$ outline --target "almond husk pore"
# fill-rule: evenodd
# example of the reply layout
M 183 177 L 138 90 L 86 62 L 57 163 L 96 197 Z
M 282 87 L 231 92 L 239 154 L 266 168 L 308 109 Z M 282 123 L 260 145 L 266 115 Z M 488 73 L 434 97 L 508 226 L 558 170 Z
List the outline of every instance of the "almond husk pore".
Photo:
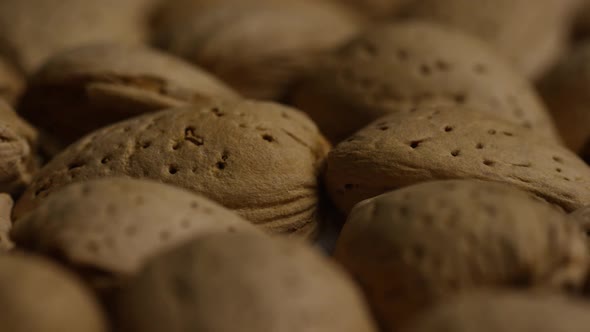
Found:
M 5 101 L 13 106 L 22 92 L 24 88 L 25 84 L 25 80 L 21 73 L 20 73 L 4 58 L 0 57 L 0 99 L 6 100 Z
M 574 151 L 582 154 L 586 153 L 585 149 L 590 141 L 590 128 L 587 123 L 590 119 L 590 100 L 588 96 L 590 80 L 590 43 L 581 43 L 562 59 L 539 83 L 539 90 L 552 113 L 555 122 L 567 146 Z
M 146 47 L 107 43 L 99 43 L 76 48 L 56 55 L 49 59 L 30 80 L 30 84 L 19 108 L 19 113 L 55 138 L 63 145 L 67 145 L 94 130 L 131 117 L 172 107 L 186 105 L 214 98 L 238 99 L 237 94 L 217 79 L 196 67 L 180 59 Z
M 579 6 L 580 0 L 544 0 L 533 2 L 526 0 L 486 0 L 482 1 L 460 0 L 425 0 L 412 2 L 400 11 L 400 16 L 407 18 L 436 22 L 453 27 L 480 38 L 488 43 L 513 64 L 520 73 L 532 79 L 537 78 L 550 66 L 567 47 L 569 26 L 573 15 Z
M 0 100 L 0 192 L 4 192 L 14 194 L 19 193 L 29 184 L 38 168 L 38 164 L 36 153 L 38 135 L 36 130 L 17 115 L 5 101 Z
M 307 68 L 316 61 L 318 56 L 332 49 L 357 33 L 361 25 L 361 20 L 346 8 L 329 1 L 260 1 L 228 1 L 206 2 L 198 1 L 169 1 L 161 11 L 155 29 L 155 43 L 170 52 L 183 57 L 209 70 L 225 81 L 246 97 L 257 99 L 281 99 L 290 86 L 301 74 Z
M 517 73 L 498 55 L 485 44 L 461 32 L 433 23 L 413 21 L 403 23 L 383 24 L 368 30 L 349 42 L 317 64 L 293 90 L 289 98 L 295 105 L 309 114 L 332 142 L 340 142 L 368 123 L 385 114 L 403 111 L 424 105 L 468 105 L 470 110 L 492 113 L 521 126 L 534 129 L 541 136 L 560 141 L 559 137 L 547 110 L 532 86 L 526 79 Z
M 124 43 L 138 44 L 144 41 L 147 33 L 144 20 L 146 0 L 134 0 L 124 1 L 114 0 L 92 1 L 66 0 L 3 0 L 0 4 L 0 54 L 6 57 L 24 73 L 28 75 L 35 71 L 47 58 L 66 49 L 79 46 L 86 43 L 112 41 Z
M 470 178 L 508 183 L 530 192 L 569 211 L 590 204 L 590 168 L 572 152 L 551 142 L 537 138 L 530 130 L 506 122 L 489 114 L 463 110 L 457 107 L 440 108 L 419 108 L 411 112 L 397 112 L 381 118 L 338 145 L 331 151 L 326 161 L 325 180 L 328 192 L 335 203 L 342 211 L 347 212 L 358 202 L 394 189 L 429 180 Z
M 310 119 L 298 110 L 272 103 L 248 101 L 218 101 L 145 115 L 93 132 L 72 145 L 46 165 L 17 203 L 14 214 L 17 219 L 32 209 L 51 193 L 69 183 L 104 177 L 121 176 L 151 179 L 178 186 L 203 195 L 237 212 L 242 216 L 270 232 L 296 234 L 304 237 L 313 236 L 317 227 L 317 212 L 319 196 L 318 176 L 329 146 Z
M 385 331 L 397 330 L 430 306 L 466 291 L 484 288 L 519 288 L 580 289 L 584 283 L 590 260 L 584 235 L 577 226 L 569 222 L 563 212 L 532 195 L 505 184 L 470 180 L 449 180 L 422 183 L 375 197 L 358 204 L 350 214 L 337 243 L 335 257 L 361 284 L 376 315 Z
M 404 330 L 404 332 L 436 332 L 440 331 L 469 332 L 473 331 L 484 332 L 511 331 L 528 332 L 573 332 L 584 331 L 590 323 L 587 313 L 589 309 L 587 303 L 576 299 L 554 294 L 540 293 L 498 292 L 480 292 L 464 295 L 435 307 L 425 313 L 415 322 L 414 326 Z
M 37 209 L 17 221 L 10 235 L 20 248 L 46 255 L 55 255 L 66 264 L 82 272 L 87 280 L 96 288 L 115 287 L 124 279 L 136 273 L 148 258 L 197 236 L 213 232 L 256 232 L 255 228 L 245 220 L 230 211 L 203 197 L 181 189 L 156 182 L 124 178 L 109 178 L 76 183 L 63 188 L 43 201 Z
M 123 289 L 117 305 L 116 326 L 121 331 L 135 332 L 170 331 L 235 331 L 237 327 L 243 332 L 291 332 L 308 331 L 339 332 L 376 331 L 362 295 L 356 286 L 340 268 L 320 254 L 300 243 L 243 233 L 239 234 L 213 234 L 197 238 L 191 242 L 153 259 L 140 274 Z
M 92 293 L 76 278 L 52 263 L 37 257 L 20 254 L 0 254 L 0 319 L 3 331 L 20 332 L 45 332 L 68 331 L 107 332 L 107 324 L 103 313 Z

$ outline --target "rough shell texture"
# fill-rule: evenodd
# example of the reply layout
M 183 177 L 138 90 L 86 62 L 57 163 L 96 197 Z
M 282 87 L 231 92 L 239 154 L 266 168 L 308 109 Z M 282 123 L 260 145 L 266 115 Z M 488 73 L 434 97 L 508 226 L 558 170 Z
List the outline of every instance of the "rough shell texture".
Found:
M 216 1 L 203 6 L 202 1 L 182 1 L 169 1 L 161 13 L 156 30 L 156 43 L 171 52 L 186 58 L 210 70 L 228 83 L 245 96 L 260 99 L 274 99 L 281 98 L 290 84 L 316 59 L 317 55 L 333 48 L 350 37 L 359 30 L 359 20 L 347 10 L 328 1 Z
M 490 44 L 514 64 L 519 71 L 530 77 L 536 77 L 548 68 L 565 48 L 567 42 L 568 24 L 570 19 L 578 4 L 579 0 L 541 0 L 533 2 L 529 0 L 484 0 L 480 1 L 464 0 L 422 0 L 413 2 L 403 9 L 401 15 L 408 18 L 432 21 L 451 26 L 478 37 Z
M 18 110 L 24 117 L 66 143 L 70 143 L 93 130 L 136 115 L 214 98 L 237 98 L 236 94 L 214 77 L 182 60 L 148 48 L 113 44 L 93 44 L 70 50 L 52 57 L 30 80 L 30 84 Z
M 23 120 L 13 111 L 9 105 L 0 100 L 0 192 L 16 193 L 24 189 L 30 182 L 38 167 L 35 153 L 36 153 L 38 135 L 36 130 Z
M 9 194 L 2 193 L 0 196 L 0 253 L 4 250 L 9 250 L 13 248 L 13 244 L 9 237 L 9 233 L 12 226 L 11 218 L 11 214 L 13 206 L 13 201 Z
M 581 301 L 556 295 L 508 292 L 496 293 L 483 292 L 481 293 L 467 294 L 436 307 L 426 313 L 417 320 L 415 325 L 403 332 L 443 332 L 447 331 L 460 332 L 488 332 L 507 331 L 530 332 L 576 332 L 585 331 L 590 324 L 590 320 L 588 316 L 589 305 Z
M 296 332 L 303 331 L 316 332 L 375 331 L 361 294 L 348 276 L 334 264 L 309 248 L 288 241 L 243 234 L 217 234 L 200 238 L 159 257 L 150 262 L 141 274 L 123 292 L 118 306 L 119 330 L 133 332 L 171 331 L 235 331 L 237 325 L 243 332 Z
M 316 227 L 316 211 L 318 203 L 318 174 L 329 147 L 313 123 L 302 113 L 287 107 L 271 103 L 247 101 L 226 101 L 208 103 L 141 116 L 97 131 L 76 142 L 45 166 L 19 201 L 15 209 L 15 217 L 19 217 L 36 206 L 47 195 L 69 183 L 109 176 L 124 176 L 153 179 L 188 189 L 201 194 L 234 210 L 247 219 L 274 233 L 298 233 L 309 236 Z
M 590 203 L 590 168 L 572 152 L 548 141 L 537 139 L 531 131 L 495 118 L 488 114 L 445 107 L 433 109 L 423 108 L 407 113 L 395 113 L 378 120 L 334 148 L 328 156 L 325 175 L 328 190 L 335 203 L 344 211 L 349 211 L 356 203 L 387 191 L 420 182 L 437 179 L 453 179 L 472 178 L 509 183 L 533 193 L 552 203 L 559 205 L 569 212 Z
M 127 43 L 137 43 L 144 39 L 145 31 L 139 16 L 143 13 L 141 9 L 145 4 L 145 0 L 131 0 L 125 1 L 113 0 L 91 1 L 67 0 L 2 0 L 0 4 L 0 53 L 17 66 L 22 71 L 29 74 L 35 70 L 50 56 L 63 50 L 86 43 L 104 41 L 117 41 Z
M 557 137 L 547 111 L 530 84 L 484 44 L 458 31 L 434 24 L 421 21 L 381 25 L 369 30 L 348 43 L 319 63 L 295 89 L 290 97 L 295 105 L 309 113 L 329 139 L 336 142 L 344 139 L 369 122 L 387 113 L 404 111 L 419 105 L 469 105 L 478 111 L 491 112 L 521 126 L 533 128 L 540 134 L 552 138 Z
M 24 78 L 9 62 L 4 59 L 0 57 L 0 99 L 3 99 L 9 103 L 14 104 L 20 95 L 24 87 Z
M 584 43 L 579 46 L 561 60 L 543 79 L 539 85 L 541 93 L 553 115 L 556 124 L 568 147 L 577 152 L 590 152 L 584 150 L 590 148 L 590 43 Z
M 567 221 L 567 216 L 552 206 L 531 195 L 504 184 L 469 180 L 452 180 L 423 183 L 366 200 L 354 208 L 345 225 L 336 247 L 335 256 L 361 283 L 378 318 L 387 331 L 392 331 L 429 306 L 466 290 L 485 287 L 581 287 L 584 281 L 589 260 L 584 237 L 579 228 Z
M 77 267 L 91 268 L 104 274 L 111 274 L 115 276 L 124 276 L 135 273 L 146 259 L 165 249 L 169 248 L 198 235 L 210 232 L 223 232 L 250 231 L 255 229 L 249 223 L 230 211 L 202 197 L 181 189 L 156 182 L 119 178 L 111 178 L 72 184 L 58 191 L 43 201 L 39 207 L 19 220 L 14 226 L 11 236 L 19 247 L 45 254 L 59 255 L 61 259 Z
M 3 331 L 20 332 L 45 332 L 68 331 L 103 332 L 107 331 L 103 314 L 90 292 L 75 278 L 51 263 L 41 259 L 30 256 L 0 254 L 0 319 Z

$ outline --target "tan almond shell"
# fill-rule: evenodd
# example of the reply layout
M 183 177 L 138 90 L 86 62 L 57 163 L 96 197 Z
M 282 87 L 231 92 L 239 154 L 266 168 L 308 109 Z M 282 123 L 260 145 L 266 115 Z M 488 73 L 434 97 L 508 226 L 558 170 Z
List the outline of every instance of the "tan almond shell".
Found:
M 567 146 L 575 152 L 583 152 L 590 147 L 585 145 L 590 144 L 590 109 L 590 99 L 588 95 L 590 91 L 590 43 L 582 43 L 564 57 L 560 61 L 539 83 L 539 90 L 541 94 L 553 115 L 554 120 Z
M 184 188 L 203 195 L 235 211 L 240 215 L 272 233 L 295 233 L 310 237 L 317 226 L 316 213 L 318 202 L 318 175 L 329 146 L 311 121 L 301 112 L 279 104 L 251 101 L 219 101 L 145 115 L 107 127 L 92 133 L 70 146 L 43 168 L 33 183 L 18 201 L 15 211 L 16 218 L 33 209 L 49 194 L 70 183 L 102 177 L 123 176 L 152 179 Z
M 214 73 L 246 97 L 258 99 L 281 99 L 288 88 L 315 60 L 317 56 L 335 47 L 358 32 L 361 20 L 345 8 L 329 1 L 257 1 L 241 2 L 231 1 L 219 1 L 205 6 L 199 1 L 170 1 L 168 7 L 161 11 L 161 18 L 155 33 L 156 43 L 172 53 L 182 56 Z
M 14 203 L 10 195 L 1 192 L 0 197 L 0 252 L 12 249 L 15 246 L 9 237 L 9 233 L 12 227 L 11 214 Z
M 551 142 L 537 139 L 531 131 L 498 119 L 488 114 L 448 107 L 417 109 L 413 112 L 391 114 L 376 121 L 333 149 L 326 160 L 325 179 L 328 191 L 338 207 L 347 213 L 358 202 L 394 189 L 429 180 L 474 178 L 508 183 L 531 192 L 548 201 L 570 211 L 590 204 L 590 168 L 572 152 Z
M 57 191 L 42 202 L 35 210 L 18 220 L 10 234 L 18 247 L 44 254 L 59 253 L 61 259 L 76 267 L 92 268 L 115 277 L 124 277 L 137 272 L 145 261 L 158 253 L 188 240 L 196 236 L 212 232 L 255 231 L 254 227 L 236 214 L 205 198 L 182 189 L 156 182 L 124 178 L 109 178 L 71 184 Z
M 38 134 L 36 130 L 17 115 L 8 104 L 0 99 L 0 192 L 15 193 L 21 192 L 31 181 L 38 168 L 38 163 L 36 153 L 38 141 Z
M 25 79 L 22 74 L 18 72 L 16 68 L 9 63 L 6 59 L 0 57 L 0 98 L 12 105 L 14 105 L 21 94 L 25 86 Z
M 237 98 L 237 94 L 217 79 L 206 72 L 180 59 L 146 47 L 107 43 L 88 45 L 57 54 L 48 60 L 30 80 L 29 87 L 19 107 L 19 113 L 65 143 L 70 143 L 98 128 L 141 114 L 215 98 Z
M 422 0 L 412 2 L 401 11 L 400 15 L 407 18 L 436 22 L 442 24 L 453 27 L 480 38 L 488 43 L 513 64 L 518 71 L 527 77 L 536 78 L 549 68 L 558 57 L 566 48 L 570 21 L 574 12 L 577 8 L 579 0 L 540 0 L 531 2 L 530 0 Z
M 0 4 L 0 53 L 19 66 L 20 70 L 27 74 L 31 74 L 49 57 L 64 50 L 87 43 L 111 41 L 126 43 L 138 44 L 145 39 L 147 32 L 145 28 L 142 15 L 146 13 L 141 10 L 145 5 L 145 0 L 112 0 L 90 1 L 68 0 L 2 0 Z
M 574 224 L 568 223 L 567 216 L 553 206 L 532 195 L 505 184 L 470 180 L 449 180 L 423 183 L 381 195 L 358 204 L 350 214 L 336 246 L 335 257 L 362 285 L 377 317 L 386 331 L 392 331 L 429 306 L 471 289 L 494 287 L 521 288 L 545 287 L 558 289 L 565 287 L 582 288 L 590 258 L 587 251 L 584 234 Z
M 361 293 L 353 282 L 338 266 L 310 248 L 294 242 L 245 233 L 241 234 L 214 234 L 198 238 L 192 242 L 175 249 L 152 260 L 141 273 L 121 293 L 117 307 L 118 330 L 132 332 L 172 331 L 235 331 L 237 326 L 241 332 L 296 332 L 305 331 L 338 332 L 377 331 L 373 323 Z
M 43 259 L 32 256 L 0 254 L 0 319 L 3 331 L 18 332 L 45 332 L 68 331 L 107 332 L 107 326 L 104 315 L 92 293 L 76 278 L 52 263 Z
M 585 331 L 590 324 L 590 320 L 587 313 L 590 309 L 587 303 L 574 298 L 554 294 L 507 292 L 478 292 L 471 294 L 466 294 L 435 307 L 422 315 L 410 328 L 403 330 L 403 332 L 437 332 L 442 331 L 465 332 L 488 332 L 507 331 L 530 332 L 576 332 Z
M 403 111 L 422 105 L 469 105 L 474 110 L 493 113 L 513 123 L 536 130 L 540 135 L 559 140 L 548 112 L 529 82 L 518 74 L 486 45 L 462 32 L 432 23 L 414 22 L 383 24 L 368 30 L 351 41 L 322 61 L 298 84 L 291 95 L 292 102 L 311 116 L 328 138 L 334 142 L 341 141 L 374 119 L 389 113 Z

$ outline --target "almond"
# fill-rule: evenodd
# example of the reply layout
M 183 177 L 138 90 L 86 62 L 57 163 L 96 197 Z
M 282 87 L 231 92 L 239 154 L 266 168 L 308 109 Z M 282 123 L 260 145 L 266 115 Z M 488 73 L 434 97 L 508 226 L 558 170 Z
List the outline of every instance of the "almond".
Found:
M 541 0 L 537 1 L 523 0 L 484 0 L 480 1 L 464 0 L 422 0 L 412 2 L 401 11 L 400 15 L 407 18 L 436 22 L 453 27 L 480 38 L 487 42 L 503 55 L 523 74 L 532 78 L 536 78 L 545 71 L 566 47 L 570 20 L 580 1 L 581 0 Z
M 125 1 L 113 0 L 90 1 L 68 0 L 1 0 L 0 6 L 0 53 L 18 66 L 24 73 L 29 74 L 36 70 L 48 57 L 63 50 L 86 43 L 110 41 L 116 41 L 124 43 L 138 43 L 144 40 L 146 35 L 141 9 L 146 5 L 146 0 L 129 0 Z
M 492 292 L 480 292 L 472 294 L 466 294 L 432 309 L 417 319 L 413 327 L 403 331 L 406 332 L 438 332 L 442 331 L 465 332 L 477 331 L 482 332 L 514 331 L 523 332 L 575 332 L 584 331 L 590 323 L 587 313 L 589 309 L 588 304 L 582 301 L 558 295 L 529 293 L 505 292 L 496 293 Z
M 468 105 L 473 110 L 492 113 L 523 127 L 532 128 L 540 135 L 560 141 L 547 111 L 530 83 L 518 74 L 485 44 L 456 30 L 432 23 L 416 22 L 401 23 L 380 25 L 365 32 L 345 45 L 318 64 L 294 90 L 291 97 L 294 104 L 310 114 L 324 133 L 334 142 L 341 141 L 371 121 L 386 114 L 403 111 L 425 105 Z
M 212 234 L 198 239 L 153 259 L 146 267 L 121 293 L 120 300 L 116 308 L 119 330 L 131 332 L 190 331 L 234 331 L 255 332 L 291 332 L 310 331 L 339 332 L 376 331 L 360 292 L 346 274 L 326 258 L 302 244 L 250 234 Z
M 69 143 L 98 128 L 141 114 L 176 106 L 180 106 L 213 98 L 237 98 L 237 95 L 222 83 L 207 73 L 178 58 L 145 47 L 103 43 L 89 45 L 67 51 L 50 58 L 47 62 L 30 80 L 30 85 L 20 105 L 19 112 L 33 123 L 44 129 L 64 143 Z
M 0 319 L 3 331 L 18 332 L 44 332 L 67 331 L 106 332 L 107 326 L 104 315 L 92 293 L 85 287 L 76 278 L 52 263 L 40 258 L 20 254 L 12 255 L 0 254 Z
M 335 47 L 356 33 L 360 26 L 360 20 L 348 10 L 329 1 L 311 1 L 307 0 L 291 1 L 177 1 L 168 1 L 160 13 L 157 22 L 155 36 L 157 44 L 170 52 L 184 57 L 216 74 L 245 96 L 258 99 L 276 99 L 281 98 L 290 84 L 297 79 L 301 72 L 311 64 L 317 56 Z
M 336 204 L 345 212 L 349 211 L 356 203 L 384 192 L 416 183 L 430 180 L 471 178 L 509 183 L 534 194 L 569 211 L 590 204 L 590 168 L 572 152 L 551 142 L 536 138 L 532 131 L 504 121 L 487 113 L 476 112 L 455 107 L 419 108 L 412 112 L 400 112 L 391 114 L 376 121 L 333 149 L 327 159 L 325 177 L 328 190 Z
M 237 215 L 203 197 L 178 188 L 155 182 L 120 178 L 111 178 L 71 184 L 61 189 L 43 201 L 39 207 L 19 220 L 14 226 L 11 236 L 20 248 L 44 254 L 59 253 L 61 259 L 75 268 L 101 272 L 100 274 L 86 275 L 90 279 L 100 277 L 100 282 L 115 282 L 136 272 L 149 257 L 198 235 L 214 232 L 254 231 L 254 227 Z
M 3 250 L 9 250 L 13 248 L 13 244 L 9 237 L 9 233 L 12 226 L 11 218 L 11 214 L 13 206 L 13 201 L 10 195 L 3 193 L 0 196 L 0 252 Z
M 578 227 L 568 222 L 565 214 L 534 196 L 506 184 L 469 180 L 448 180 L 423 183 L 381 195 L 358 204 L 350 214 L 337 244 L 335 256 L 355 277 L 363 287 L 374 310 L 385 331 L 393 331 L 405 324 L 419 313 L 434 304 L 471 289 L 488 288 L 525 288 L 546 287 L 556 289 L 564 287 L 581 288 L 585 278 L 590 257 L 587 250 L 584 236 Z
M 273 233 L 295 233 L 311 236 L 317 225 L 316 215 L 318 203 L 318 174 L 329 147 L 313 123 L 304 114 L 291 108 L 272 103 L 248 101 L 218 101 L 145 115 L 107 127 L 92 133 L 70 146 L 43 168 L 15 208 L 15 217 L 19 217 L 36 206 L 49 194 L 69 183 L 90 179 L 117 176 L 152 179 L 184 188 L 203 195 L 231 209 L 252 222 Z

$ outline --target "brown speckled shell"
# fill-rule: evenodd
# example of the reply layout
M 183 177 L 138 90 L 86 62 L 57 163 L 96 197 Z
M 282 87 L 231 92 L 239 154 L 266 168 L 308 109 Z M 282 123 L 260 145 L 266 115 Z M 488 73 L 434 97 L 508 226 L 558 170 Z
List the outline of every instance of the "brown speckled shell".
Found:
M 70 146 L 43 168 L 33 183 L 23 195 L 15 208 L 15 217 L 19 217 L 39 204 L 42 199 L 67 184 L 90 179 L 114 176 L 125 176 L 154 179 L 199 193 L 237 212 L 247 219 L 273 233 L 298 233 L 311 236 L 317 226 L 318 186 L 318 174 L 329 146 L 311 121 L 303 114 L 291 108 L 272 103 L 248 101 L 220 101 L 155 113 L 135 118 L 94 132 Z
M 328 156 L 325 174 L 327 188 L 336 204 L 345 212 L 349 211 L 356 203 L 387 191 L 420 182 L 439 179 L 456 179 L 471 178 L 509 183 L 539 196 L 570 211 L 590 204 L 590 168 L 572 152 L 554 143 L 536 138 L 532 131 L 503 121 L 488 114 L 465 110 L 455 107 L 420 108 L 412 112 L 393 113 L 378 120 L 334 148 Z
M 317 252 L 298 243 L 248 234 L 211 234 L 175 249 L 151 261 L 137 278 L 123 291 L 117 307 L 119 330 L 129 332 L 232 331 L 251 332 L 299 332 L 303 331 L 332 332 L 371 332 L 376 330 L 360 292 L 349 278 L 340 268 Z
M 327 137 L 334 142 L 341 141 L 369 122 L 388 113 L 406 111 L 420 105 L 469 105 L 471 110 L 492 113 L 518 125 L 534 129 L 539 135 L 560 141 L 548 112 L 529 82 L 519 75 L 485 44 L 456 30 L 432 23 L 416 22 L 401 23 L 381 25 L 367 31 L 342 47 L 320 63 L 300 82 L 291 95 L 293 103 L 310 114 Z
M 19 111 L 24 117 L 64 143 L 69 144 L 91 131 L 131 117 L 172 107 L 181 106 L 214 98 L 237 98 L 237 94 L 220 81 L 204 71 L 180 59 L 146 47 L 107 43 L 108 44 L 92 44 L 60 53 L 52 57 L 31 77 L 28 89 L 19 107 Z
M 378 318 L 387 331 L 392 331 L 429 306 L 471 289 L 495 287 L 524 288 L 546 287 L 556 289 L 564 287 L 581 288 L 590 262 L 584 235 L 574 224 L 569 223 L 564 213 L 534 196 L 504 184 L 470 180 L 451 180 L 423 183 L 388 193 L 362 202 L 353 209 L 338 241 L 335 256 L 361 283 Z

